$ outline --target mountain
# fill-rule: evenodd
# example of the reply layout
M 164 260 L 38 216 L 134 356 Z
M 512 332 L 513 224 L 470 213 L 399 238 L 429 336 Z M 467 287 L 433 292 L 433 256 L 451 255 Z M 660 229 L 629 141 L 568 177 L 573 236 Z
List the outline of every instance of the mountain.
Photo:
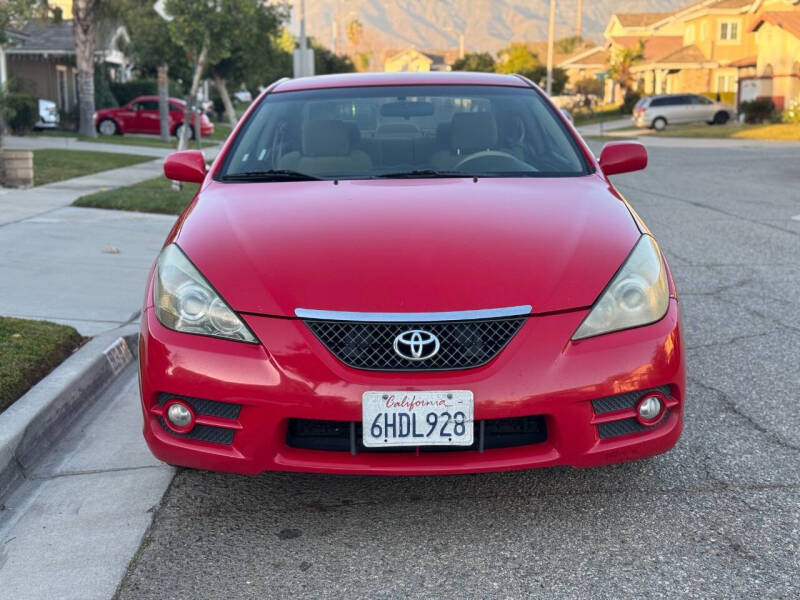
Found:
M 345 32 L 347 23 L 356 18 L 364 27 L 359 50 L 414 46 L 422 49 L 458 47 L 459 33 L 464 33 L 466 50 L 495 52 L 512 41 L 534 41 L 547 39 L 549 0 L 306 0 L 308 33 L 332 48 L 336 46 L 334 39 L 335 22 L 339 23 L 340 48 L 345 52 L 352 49 Z M 687 4 L 690 0 L 583 0 L 582 36 L 599 42 L 610 17 L 613 12 L 669 12 Z M 573 35 L 575 31 L 577 0 L 559 0 L 557 4 L 556 38 Z M 298 30 L 299 0 L 293 0 L 293 32 Z

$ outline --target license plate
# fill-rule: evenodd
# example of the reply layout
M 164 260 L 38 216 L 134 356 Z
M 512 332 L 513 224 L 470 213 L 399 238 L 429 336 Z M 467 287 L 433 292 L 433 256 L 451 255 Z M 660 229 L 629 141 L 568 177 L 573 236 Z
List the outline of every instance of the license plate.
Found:
M 363 443 L 366 447 L 412 446 L 468 446 L 472 444 L 474 435 L 473 418 L 473 395 L 471 391 L 431 391 L 417 392 L 399 391 L 365 392 L 362 397 Z

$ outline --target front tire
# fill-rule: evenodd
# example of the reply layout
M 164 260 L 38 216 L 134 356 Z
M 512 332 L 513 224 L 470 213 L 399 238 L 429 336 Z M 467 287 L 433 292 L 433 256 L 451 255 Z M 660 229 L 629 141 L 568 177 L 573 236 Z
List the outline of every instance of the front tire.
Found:
M 713 124 L 722 125 L 726 124 L 730 118 L 729 113 L 725 111 L 718 111 L 714 116 L 713 120 Z
M 97 126 L 97 130 L 100 135 L 105 135 L 110 136 L 119 134 L 119 128 L 117 124 L 114 120 L 107 118 L 100 120 Z
M 658 117 L 652 121 L 652 128 L 657 131 L 662 131 L 667 127 L 667 122 L 665 118 L 661 117 Z

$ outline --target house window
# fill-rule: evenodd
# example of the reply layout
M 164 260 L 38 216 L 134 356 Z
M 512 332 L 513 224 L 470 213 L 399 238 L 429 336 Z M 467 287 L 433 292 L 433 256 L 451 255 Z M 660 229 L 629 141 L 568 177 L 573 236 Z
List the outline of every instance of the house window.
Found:
M 720 41 L 738 41 L 739 37 L 739 25 L 738 21 L 720 21 L 719 38 Z
M 707 38 L 707 22 L 703 21 L 701 25 L 700 30 L 700 41 L 705 41 Z
M 734 76 L 730 75 L 719 75 L 717 79 L 717 92 L 729 92 L 734 91 Z
M 689 26 L 686 29 L 684 45 L 688 45 L 693 44 L 695 40 L 695 25 L 693 24 Z

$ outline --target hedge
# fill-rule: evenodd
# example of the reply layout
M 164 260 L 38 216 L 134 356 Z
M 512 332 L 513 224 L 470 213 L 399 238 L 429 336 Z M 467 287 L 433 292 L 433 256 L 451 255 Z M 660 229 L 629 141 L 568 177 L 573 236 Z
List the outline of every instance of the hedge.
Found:
M 30 132 L 34 127 L 39 117 L 38 100 L 33 95 L 25 93 L 9 93 L 4 96 L 4 103 L 8 112 L 7 123 L 9 127 L 14 134 L 24 134 Z

